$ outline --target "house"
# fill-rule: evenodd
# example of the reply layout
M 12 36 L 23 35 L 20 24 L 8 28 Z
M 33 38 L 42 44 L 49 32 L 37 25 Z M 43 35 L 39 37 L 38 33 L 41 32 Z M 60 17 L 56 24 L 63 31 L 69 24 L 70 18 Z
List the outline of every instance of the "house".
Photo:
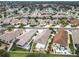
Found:
M 32 41 L 32 38 L 36 34 L 37 30 L 36 29 L 29 29 L 29 30 L 27 29 L 26 32 L 21 35 L 17 37 L 18 42 L 16 43 L 18 46 L 22 47 L 26 45 L 29 45 L 30 42 Z M 27 30 L 28 30 L 28 31 Z
M 0 18 L 0 25 L 2 25 L 4 20 L 5 19 Z
M 70 54 L 70 53 L 67 48 L 68 46 L 68 32 L 64 30 L 66 29 L 62 28 L 60 29 L 58 29 L 58 31 L 54 37 L 53 39 L 53 43 L 52 47 L 53 49 L 53 53 L 58 54 Z
M 46 47 L 48 40 L 48 39 L 51 34 L 51 30 L 47 29 L 43 29 L 42 32 L 39 33 L 35 36 L 34 41 L 36 44 L 36 49 L 43 49 L 43 51 Z
M 79 20 L 75 18 L 71 18 L 73 17 L 69 18 L 68 17 L 68 22 L 73 25 L 79 25 Z
M 12 18 L 6 18 L 5 20 L 4 18 L 3 24 L 10 24 L 10 23 L 12 20 Z
M 13 20 L 9 23 L 13 25 L 20 23 L 19 22 L 21 21 L 18 19 L 13 18 Z
M 1 28 L 0 28 L 0 37 L 3 33 L 4 35 L 5 29 Z
M 38 21 L 40 25 L 46 25 L 46 18 L 45 20 L 41 19 L 37 19 L 37 21 Z
M 56 25 L 58 23 L 58 19 L 52 19 L 54 20 L 49 20 L 49 24 Z
M 72 33 L 72 37 L 74 45 L 78 48 L 79 48 L 79 29 L 74 29 L 76 30 L 72 29 L 71 31 Z
M 37 21 L 36 23 L 35 19 L 29 19 L 29 22 L 27 22 L 31 25 L 37 25 Z
M 20 23 L 27 25 L 28 21 L 27 19 L 23 18 L 21 20 L 20 18 Z
M 68 35 L 67 31 L 66 31 L 62 28 L 60 29 L 59 29 L 57 34 L 56 34 L 54 38 L 53 43 L 60 44 L 60 45 L 65 47 L 68 46 Z
M 1 35 L 0 36 L 0 40 L 3 42 L 8 44 L 12 43 L 12 41 L 16 39 L 16 37 L 22 34 L 22 30 L 21 30 L 15 29 L 17 30 L 9 31 L 5 31 L 5 33 Z

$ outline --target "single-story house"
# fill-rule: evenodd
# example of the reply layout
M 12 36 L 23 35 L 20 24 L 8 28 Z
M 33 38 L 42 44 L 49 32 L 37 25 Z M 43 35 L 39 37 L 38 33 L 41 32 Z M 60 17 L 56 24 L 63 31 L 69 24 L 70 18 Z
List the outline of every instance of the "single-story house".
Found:
M 72 29 L 71 32 L 72 32 L 72 36 L 73 42 L 78 49 L 79 47 L 79 29 L 74 29 L 76 30 Z
M 16 44 L 21 47 L 25 46 L 27 44 L 28 45 L 32 39 L 32 37 L 36 34 L 37 30 L 36 29 L 32 29 L 28 31 L 27 31 L 21 35 L 17 37 L 18 42 Z
M 13 40 L 16 40 L 16 37 L 22 34 L 22 30 L 20 30 L 16 29 L 18 30 L 9 31 L 5 31 L 5 33 L 1 35 L 0 34 L 0 39 L 3 43 L 4 42 L 8 44 L 12 43 Z
M 64 28 L 60 28 L 60 30 L 59 28 L 53 39 L 53 45 L 52 46 L 54 54 L 55 53 L 63 54 L 67 54 L 69 53 L 64 51 L 67 51 L 68 43 L 68 33 Z
M 48 41 L 48 39 L 51 34 L 51 30 L 47 29 L 43 29 L 43 31 L 39 33 L 35 36 L 34 41 L 36 44 L 36 49 L 45 49 Z

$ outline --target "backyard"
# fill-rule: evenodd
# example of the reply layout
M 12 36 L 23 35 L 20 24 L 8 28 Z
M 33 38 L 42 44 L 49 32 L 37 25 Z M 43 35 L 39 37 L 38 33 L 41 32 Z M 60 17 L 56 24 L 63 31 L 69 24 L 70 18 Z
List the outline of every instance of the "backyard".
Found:
M 15 42 L 10 51 L 20 51 L 29 52 L 29 50 L 21 48 L 17 46 L 16 46 Z
M 9 52 L 11 57 L 75 57 L 75 55 L 63 55 L 51 54 L 39 53 L 32 53 L 28 52 L 30 53 L 23 52 L 19 52 L 15 51 L 17 52 Z

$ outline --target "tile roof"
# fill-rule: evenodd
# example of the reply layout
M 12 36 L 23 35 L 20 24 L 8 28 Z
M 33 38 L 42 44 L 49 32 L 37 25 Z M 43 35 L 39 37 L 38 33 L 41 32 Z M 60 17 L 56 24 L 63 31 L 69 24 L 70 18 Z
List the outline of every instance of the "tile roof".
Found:
M 62 28 L 60 29 L 59 29 L 57 34 L 56 34 L 54 38 L 53 43 L 57 43 L 65 47 L 67 46 L 68 41 L 68 37 L 67 33 L 68 35 L 67 31 L 66 31 Z
M 75 25 L 79 25 L 79 20 L 74 18 L 73 18 L 69 19 L 69 21 L 70 23 Z

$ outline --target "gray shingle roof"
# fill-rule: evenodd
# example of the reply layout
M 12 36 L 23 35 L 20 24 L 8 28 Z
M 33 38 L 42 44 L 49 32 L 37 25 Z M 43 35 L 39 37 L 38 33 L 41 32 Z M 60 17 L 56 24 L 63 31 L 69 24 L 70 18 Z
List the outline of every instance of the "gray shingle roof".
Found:
M 2 22 L 5 24 L 9 24 L 12 20 L 12 18 L 7 18 Z
M 10 41 L 14 39 L 22 33 L 22 31 L 20 30 L 16 30 L 14 31 L 6 32 L 2 35 L 0 37 L 1 41 L 5 41 L 4 42 L 9 44 Z
M 18 41 L 17 44 L 18 45 L 22 46 L 25 45 L 25 43 L 27 43 L 31 40 L 32 36 L 36 33 L 37 30 L 35 29 L 33 29 L 31 30 L 27 32 L 27 31 L 18 37 L 16 38 L 20 40 Z
M 43 32 L 39 33 L 35 38 L 36 40 L 35 41 L 36 43 L 40 43 L 45 45 L 46 44 L 51 33 L 51 30 L 47 29 L 44 29 Z
M 72 30 L 72 37 L 73 41 L 75 44 L 79 44 L 79 29 L 74 29 L 76 30 Z

